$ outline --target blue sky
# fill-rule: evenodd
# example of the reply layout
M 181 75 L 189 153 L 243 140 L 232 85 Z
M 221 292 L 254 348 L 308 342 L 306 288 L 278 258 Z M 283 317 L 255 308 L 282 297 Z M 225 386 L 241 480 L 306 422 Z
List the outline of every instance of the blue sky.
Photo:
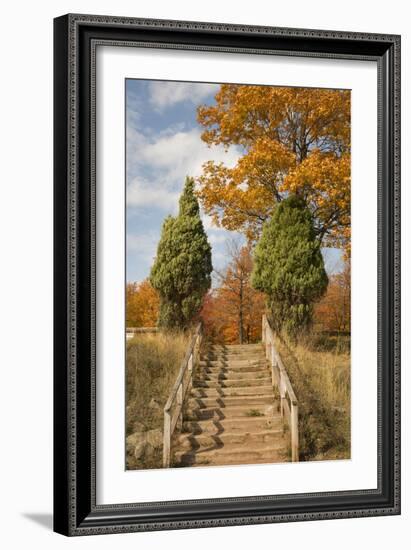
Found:
M 126 214 L 127 234 L 126 247 L 127 281 L 141 281 L 148 276 L 154 259 L 163 221 L 167 215 L 177 213 L 179 196 L 182 190 L 186 176 L 200 176 L 203 162 L 211 160 L 233 166 L 241 154 L 237 147 L 230 147 L 227 152 L 220 146 L 208 147 L 201 139 L 201 129 L 196 120 L 196 110 L 199 104 L 211 104 L 219 85 L 215 84 L 155 81 L 126 79 Z M 212 247 L 213 266 L 219 270 L 224 266 L 226 259 L 226 243 L 229 238 L 242 239 L 240 235 L 215 226 L 210 218 L 202 212 L 203 223 Z M 336 271 L 339 267 L 340 251 L 329 249 L 324 251 L 327 271 Z

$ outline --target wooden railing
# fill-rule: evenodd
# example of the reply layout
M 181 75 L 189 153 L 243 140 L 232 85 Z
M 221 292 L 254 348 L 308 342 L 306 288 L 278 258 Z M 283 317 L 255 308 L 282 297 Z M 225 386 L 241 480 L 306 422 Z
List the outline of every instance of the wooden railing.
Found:
M 159 332 L 157 327 L 126 327 L 126 339 L 130 339 L 131 338 L 136 334 L 146 334 L 155 333 Z
M 289 425 L 291 437 L 291 457 L 293 462 L 297 462 L 299 458 L 298 404 L 298 402 L 282 360 L 276 348 L 274 333 L 265 314 L 263 315 L 262 322 L 262 340 L 265 347 L 265 354 L 271 365 L 272 384 L 279 389 L 281 413 Z
M 163 451 L 163 467 L 167 468 L 170 466 L 171 454 L 171 444 L 172 436 L 176 427 L 181 431 L 183 420 L 183 409 L 185 397 L 191 389 L 194 369 L 199 357 L 202 334 L 202 324 L 198 323 L 191 341 L 181 365 L 180 370 L 164 409 Z

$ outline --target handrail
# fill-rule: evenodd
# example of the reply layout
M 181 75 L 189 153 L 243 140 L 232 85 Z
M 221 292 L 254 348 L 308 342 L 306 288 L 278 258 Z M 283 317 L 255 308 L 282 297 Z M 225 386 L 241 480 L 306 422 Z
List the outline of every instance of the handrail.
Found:
M 163 452 L 163 467 L 167 468 L 170 466 L 171 454 L 171 439 L 176 427 L 182 428 L 184 400 L 192 383 L 193 370 L 198 356 L 202 338 L 202 325 L 200 322 L 196 327 L 191 341 L 181 365 L 179 373 L 171 391 L 168 399 L 164 408 Z M 175 404 L 177 405 L 176 410 L 172 410 Z
M 262 319 L 262 341 L 265 347 L 266 358 L 269 360 L 271 366 L 272 380 L 272 385 L 278 387 L 280 395 L 280 401 L 281 415 L 286 418 L 290 428 L 291 438 L 291 453 L 293 462 L 299 461 L 299 443 L 298 420 L 298 402 L 287 372 L 280 356 L 275 346 L 275 335 L 265 314 Z M 290 402 L 288 405 L 287 396 Z
M 126 327 L 126 334 L 129 333 L 129 334 L 140 333 L 156 333 L 158 332 L 158 328 L 156 327 Z

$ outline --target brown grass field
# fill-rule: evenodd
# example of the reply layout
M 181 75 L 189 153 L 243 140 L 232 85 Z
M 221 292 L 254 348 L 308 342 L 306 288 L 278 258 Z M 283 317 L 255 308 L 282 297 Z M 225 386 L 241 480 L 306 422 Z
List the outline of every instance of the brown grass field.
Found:
M 128 436 L 137 431 L 163 429 L 163 409 L 176 378 L 189 341 L 189 335 L 172 333 L 139 334 L 127 342 L 126 365 L 126 435 Z M 127 469 L 161 467 L 161 452 L 157 451 L 153 456 L 143 458 L 138 461 L 133 457 L 127 457 Z
M 285 365 L 299 402 L 300 442 L 300 460 L 325 460 L 346 459 L 350 458 L 351 448 L 350 440 L 351 400 L 349 335 L 333 335 L 325 333 L 313 334 L 302 339 L 296 344 L 281 338 L 277 338 L 277 346 Z

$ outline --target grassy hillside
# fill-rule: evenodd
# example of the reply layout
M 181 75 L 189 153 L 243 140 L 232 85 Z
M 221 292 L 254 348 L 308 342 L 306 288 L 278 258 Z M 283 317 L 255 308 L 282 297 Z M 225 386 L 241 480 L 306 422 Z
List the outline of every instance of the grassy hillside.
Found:
M 163 429 L 163 409 L 176 378 L 189 341 L 189 335 L 172 333 L 139 334 L 127 342 L 126 369 L 126 435 L 128 436 L 135 432 Z M 140 463 L 133 457 L 128 456 L 127 465 L 128 469 L 161 467 L 161 450 L 158 450 L 155 455 L 144 459 L 144 463 Z
M 297 344 L 293 344 L 283 339 L 277 339 L 277 345 L 290 378 L 299 402 L 300 426 L 300 460 L 319 460 L 346 459 L 350 458 L 350 392 L 350 365 L 349 336 L 338 336 L 322 334 L 312 336 Z

